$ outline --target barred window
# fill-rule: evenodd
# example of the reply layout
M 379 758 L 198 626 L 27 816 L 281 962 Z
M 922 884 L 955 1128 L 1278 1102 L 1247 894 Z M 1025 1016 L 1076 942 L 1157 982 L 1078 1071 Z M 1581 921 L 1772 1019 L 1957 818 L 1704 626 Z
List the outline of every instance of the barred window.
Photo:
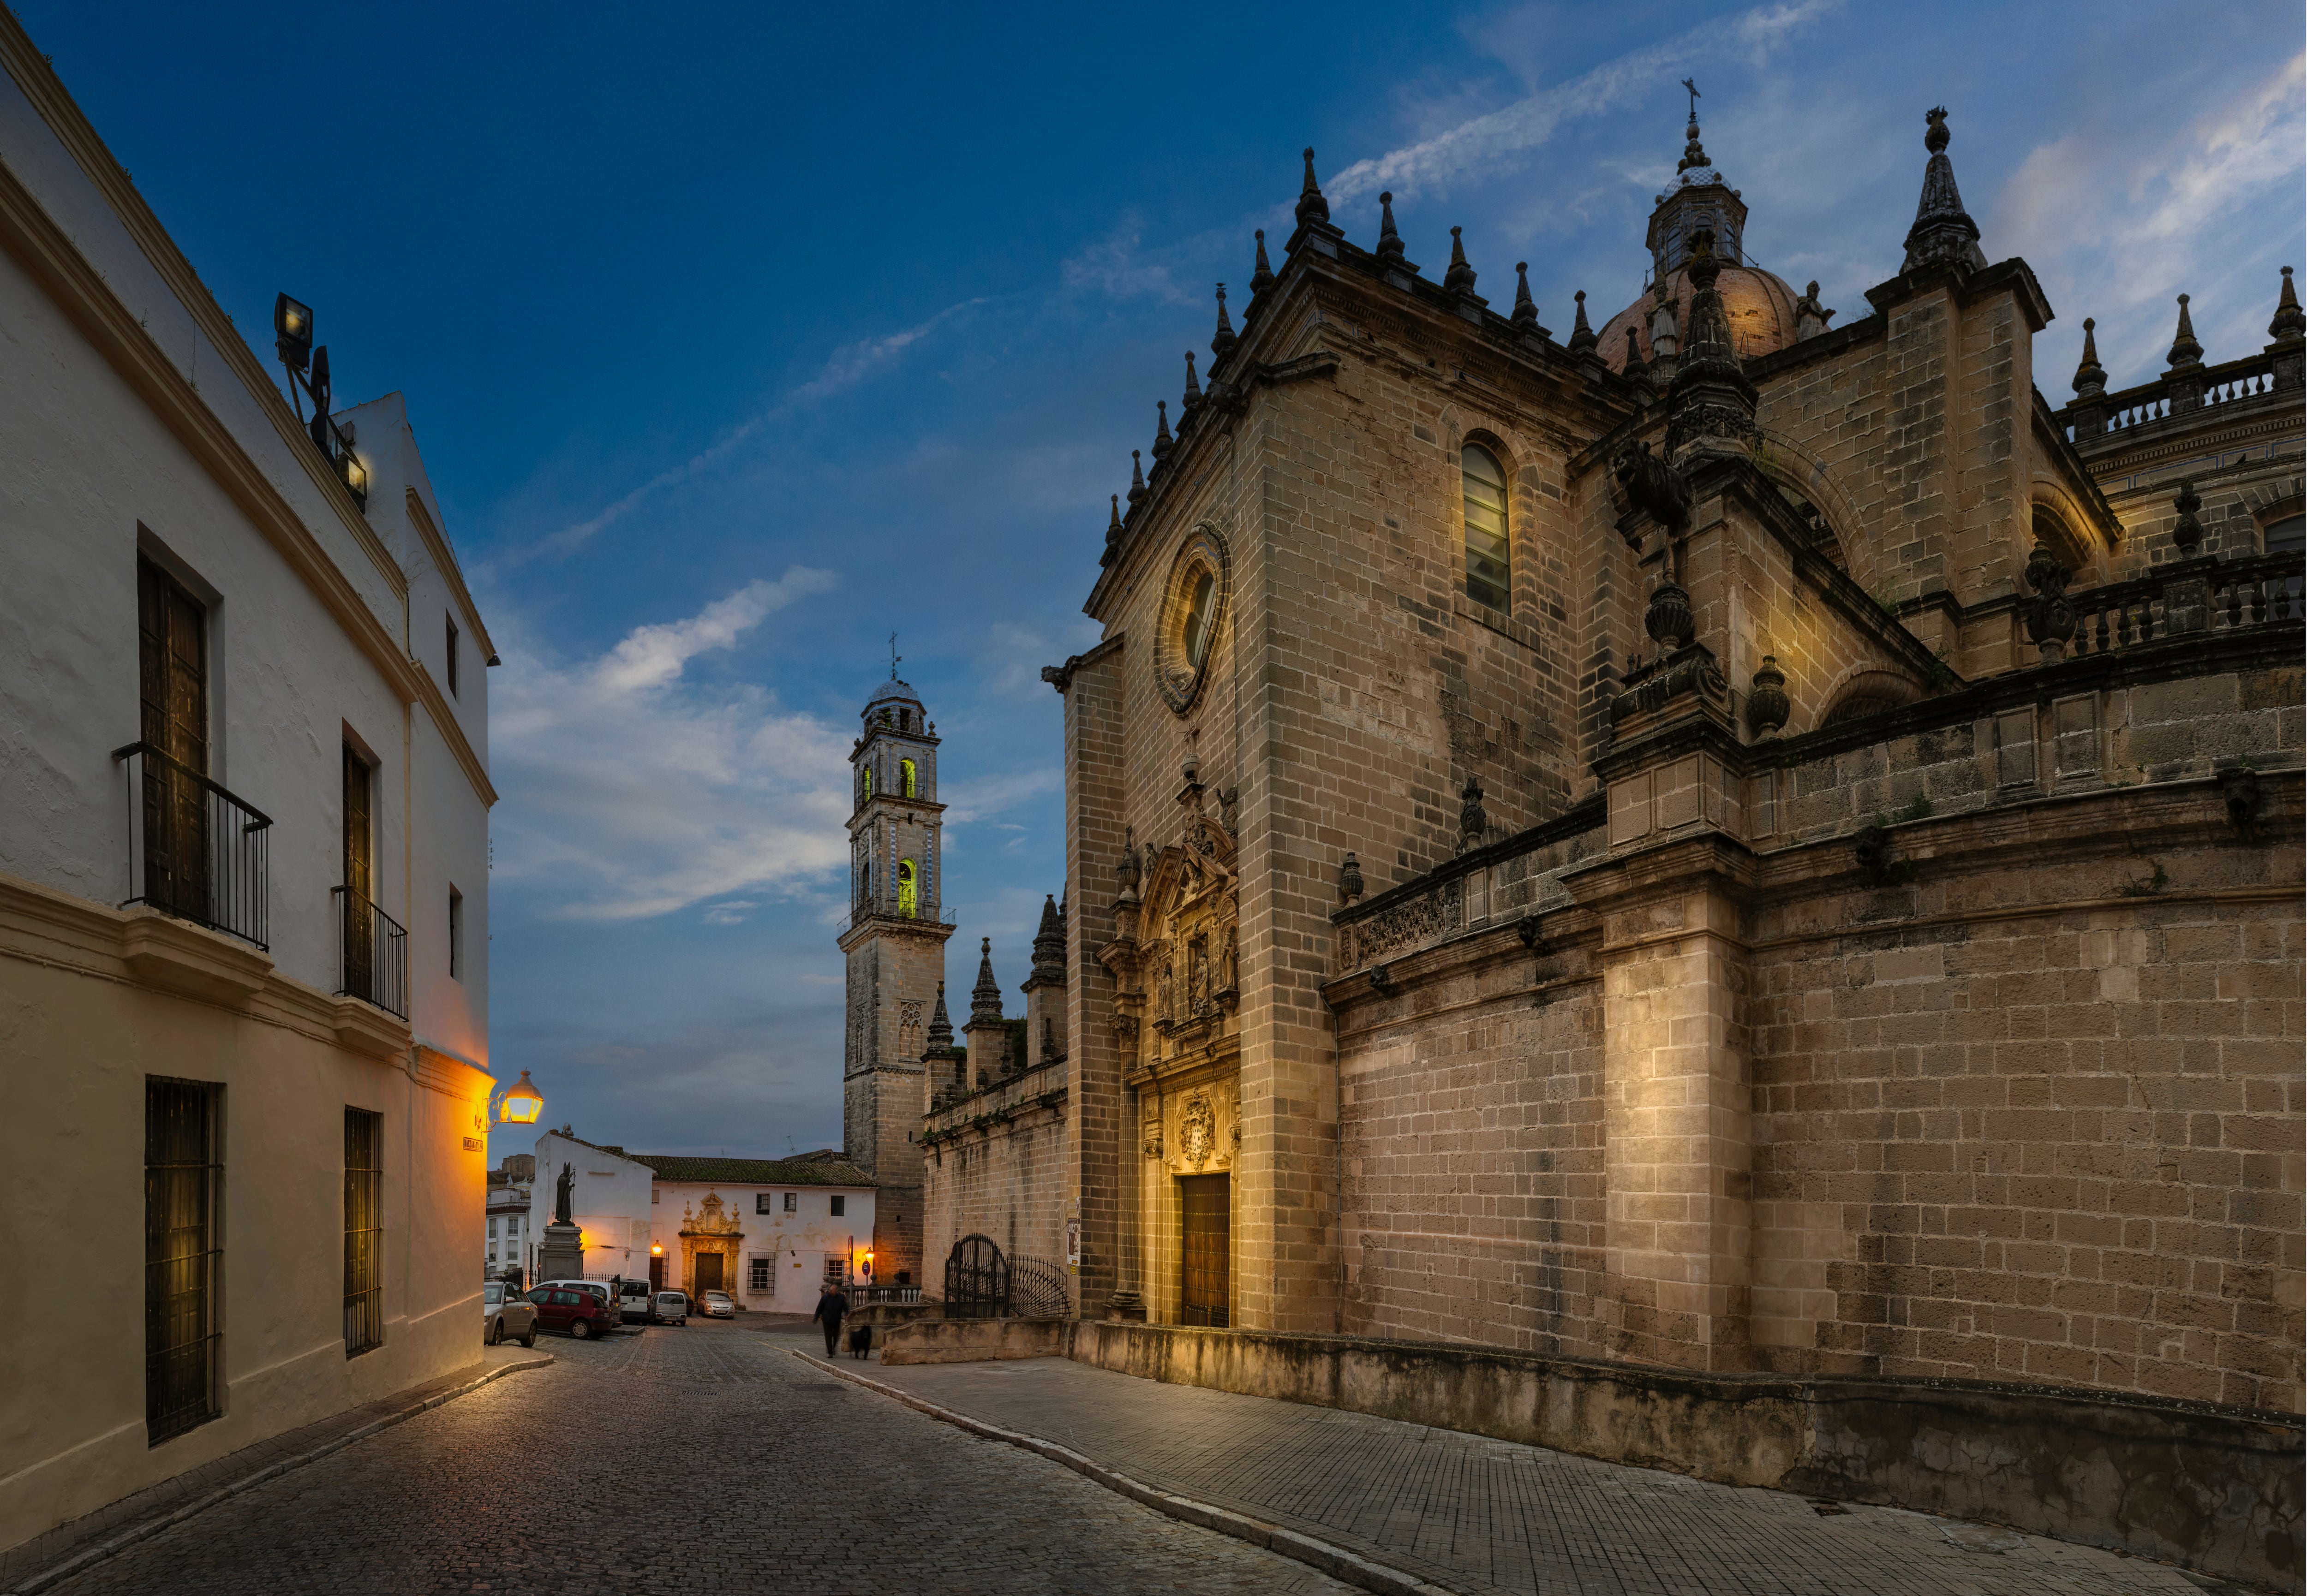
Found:
M 749 1289 L 756 1293 L 774 1291 L 770 1259 L 756 1256 L 749 1260 Z
M 1470 599 L 1501 610 L 1511 610 L 1510 565 L 1505 475 L 1496 456 L 1479 443 L 1466 443 L 1461 452 L 1465 530 L 1467 590 Z
M 787 1191 L 783 1194 L 783 1209 L 786 1212 L 797 1212 L 797 1192 Z
M 350 1358 L 382 1344 L 382 1114 L 348 1106 L 345 1111 L 343 1199 L 344 1218 L 344 1324 L 347 1355 Z
M 217 1416 L 221 1186 L 220 1087 L 208 1083 L 148 1078 L 145 1173 L 147 1399 L 148 1443 L 155 1446 Z

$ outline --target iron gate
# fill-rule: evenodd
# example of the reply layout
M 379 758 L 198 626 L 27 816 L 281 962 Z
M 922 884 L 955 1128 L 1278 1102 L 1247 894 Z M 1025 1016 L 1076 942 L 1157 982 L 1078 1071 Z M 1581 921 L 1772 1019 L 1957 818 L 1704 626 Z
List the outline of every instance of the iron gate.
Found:
M 1010 1269 L 999 1247 L 983 1234 L 973 1233 L 956 1242 L 946 1261 L 945 1310 L 948 1319 L 996 1318 L 1007 1316 L 1010 1310 Z

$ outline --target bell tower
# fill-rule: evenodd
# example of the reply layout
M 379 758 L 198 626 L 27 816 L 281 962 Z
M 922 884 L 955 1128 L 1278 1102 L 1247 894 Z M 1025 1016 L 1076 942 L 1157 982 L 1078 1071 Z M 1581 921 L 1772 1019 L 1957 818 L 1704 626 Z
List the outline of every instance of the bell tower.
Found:
M 940 833 L 944 806 L 938 801 L 938 739 L 914 690 L 893 673 L 864 706 L 862 730 L 852 752 L 853 781 L 851 913 L 837 941 L 847 960 L 844 1075 L 845 1141 L 848 1158 L 873 1176 L 879 1189 L 875 1206 L 874 1283 L 896 1284 L 901 1270 L 912 1284 L 922 1284 L 922 1152 L 915 1139 L 926 1092 L 922 1057 L 944 967 L 944 945 L 954 931 L 941 907 Z

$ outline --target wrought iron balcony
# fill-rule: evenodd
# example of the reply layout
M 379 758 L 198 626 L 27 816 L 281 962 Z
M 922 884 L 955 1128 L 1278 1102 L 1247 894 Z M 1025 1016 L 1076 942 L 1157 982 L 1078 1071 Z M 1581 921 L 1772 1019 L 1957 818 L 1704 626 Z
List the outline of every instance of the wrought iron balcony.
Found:
M 406 929 L 373 902 L 349 887 L 340 886 L 330 890 L 339 908 L 339 994 L 360 998 L 405 1020 L 407 1017 L 407 952 Z
M 129 814 L 129 881 L 134 891 L 122 907 L 140 904 L 268 949 L 268 844 L 271 820 L 245 801 L 152 744 L 140 740 L 113 751 L 113 760 L 125 768 Z

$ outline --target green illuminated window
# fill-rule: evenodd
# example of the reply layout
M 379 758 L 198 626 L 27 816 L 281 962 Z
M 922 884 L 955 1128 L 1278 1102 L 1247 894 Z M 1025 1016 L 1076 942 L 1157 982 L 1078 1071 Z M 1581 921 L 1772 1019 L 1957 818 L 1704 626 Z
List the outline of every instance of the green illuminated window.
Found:
M 904 859 L 898 863 L 898 912 L 902 917 L 917 917 L 918 892 L 915 866 L 913 860 Z
M 917 773 L 915 763 L 910 759 L 903 759 L 900 763 L 902 782 L 901 787 L 902 796 L 906 798 L 914 798 L 917 795 Z

